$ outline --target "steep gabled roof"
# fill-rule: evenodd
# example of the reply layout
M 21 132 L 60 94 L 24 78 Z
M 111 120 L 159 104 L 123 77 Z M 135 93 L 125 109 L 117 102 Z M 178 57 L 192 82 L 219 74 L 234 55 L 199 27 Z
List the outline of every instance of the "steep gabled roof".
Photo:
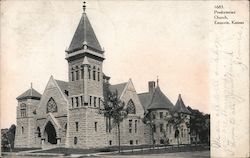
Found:
M 68 91 L 68 82 L 60 80 L 55 80 L 57 83 L 59 87 L 64 94 L 65 90 Z
M 171 102 L 162 92 L 159 87 L 160 86 L 157 86 L 153 94 L 153 96 L 150 104 L 147 108 L 148 110 L 159 109 L 166 109 L 171 110 L 174 106 Z
M 19 100 L 26 99 L 31 99 L 40 100 L 41 96 L 41 94 L 37 91 L 31 87 L 31 88 L 26 91 L 20 95 L 15 99 Z
M 178 99 L 174 107 L 174 111 L 182 113 L 191 114 L 191 113 L 186 107 L 181 97 L 181 94 L 179 94 Z
M 84 43 L 91 48 L 102 52 L 102 49 L 98 41 L 91 24 L 85 12 L 83 13 L 77 28 L 75 32 L 69 47 L 67 51 L 69 53 L 82 49 Z
M 122 83 L 113 85 L 110 85 L 109 88 L 111 92 L 115 92 L 117 90 L 119 98 L 120 97 L 124 89 L 127 84 L 127 82 Z
M 152 99 L 153 94 L 152 96 L 152 93 L 146 92 L 147 93 L 142 93 L 138 94 L 139 99 L 144 109 L 145 111 L 150 104 Z

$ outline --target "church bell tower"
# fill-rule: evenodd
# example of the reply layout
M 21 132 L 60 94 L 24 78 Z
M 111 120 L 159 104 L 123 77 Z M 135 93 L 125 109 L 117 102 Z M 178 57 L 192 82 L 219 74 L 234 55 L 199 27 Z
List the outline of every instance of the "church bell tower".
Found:
M 68 62 L 68 70 L 69 86 L 68 97 L 69 103 L 68 126 L 69 124 L 68 132 L 71 134 L 67 134 L 68 142 L 68 147 L 76 147 L 87 148 L 93 146 L 102 146 L 106 143 L 101 139 L 105 139 L 104 132 L 104 119 L 102 115 L 97 112 L 102 107 L 103 93 L 103 68 L 104 52 L 101 47 L 99 43 L 89 20 L 85 11 L 86 7 L 85 2 L 84 2 L 82 15 L 69 47 L 66 51 L 66 59 Z M 100 141 L 95 142 L 94 139 L 100 139 Z

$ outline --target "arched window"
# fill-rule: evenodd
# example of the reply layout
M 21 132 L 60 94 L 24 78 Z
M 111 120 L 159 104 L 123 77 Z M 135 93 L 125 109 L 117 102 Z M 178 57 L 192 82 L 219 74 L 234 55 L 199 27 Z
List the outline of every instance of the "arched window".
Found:
M 41 134 L 40 127 L 37 127 L 37 131 L 38 137 L 41 137 Z
M 77 137 L 74 137 L 74 144 L 77 144 Z
M 24 127 L 22 125 L 21 130 L 21 134 L 25 133 L 24 132 Z
M 133 101 L 131 100 L 133 99 L 130 99 L 127 104 L 127 108 L 128 114 L 135 114 L 136 112 L 135 106 Z
M 64 126 L 64 130 L 67 131 L 67 122 Z
M 21 117 L 26 117 L 26 109 L 27 107 L 25 103 L 22 103 L 20 106 Z
M 94 65 L 93 70 L 93 80 L 96 80 L 96 70 Z
M 54 99 L 51 97 L 47 103 L 47 113 L 52 112 L 50 113 L 57 112 L 57 105 Z

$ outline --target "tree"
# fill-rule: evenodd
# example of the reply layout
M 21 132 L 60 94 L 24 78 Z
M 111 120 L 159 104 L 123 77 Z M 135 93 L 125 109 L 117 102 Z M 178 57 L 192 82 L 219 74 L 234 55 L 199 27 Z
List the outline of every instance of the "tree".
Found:
M 208 114 L 204 114 L 198 110 L 193 109 L 190 107 L 188 107 L 188 109 L 191 113 L 190 122 L 190 132 L 194 134 L 196 139 L 195 144 L 197 144 L 197 139 L 199 138 L 201 143 L 209 143 L 210 127 L 210 115 Z
M 154 131 L 155 125 L 154 118 L 151 116 L 155 114 L 152 112 L 146 111 L 144 115 L 144 118 L 142 119 L 143 123 L 149 126 L 150 130 L 150 135 L 151 139 L 150 139 L 152 143 L 153 147 L 155 143 L 154 140 Z
M 165 118 L 165 120 L 169 123 L 167 124 L 173 125 L 174 130 L 175 128 L 175 133 L 174 135 L 177 140 L 178 148 L 179 146 L 180 130 L 180 127 L 183 122 L 188 128 L 189 126 L 189 121 L 187 121 L 187 116 L 189 115 L 185 114 L 176 112 L 172 110 L 170 112 L 170 117 Z
M 104 99 L 104 108 L 103 110 L 104 116 L 108 118 L 110 122 L 111 118 L 113 122 L 113 126 L 116 126 L 118 130 L 118 136 L 119 154 L 121 150 L 120 141 L 120 123 L 127 117 L 128 113 L 126 109 L 124 109 L 125 104 L 120 99 L 117 91 L 113 92 L 112 92 L 108 90 L 107 92 L 106 99 Z M 110 126 L 109 128 L 111 128 Z
M 16 126 L 13 124 L 7 131 L 6 133 L 2 133 L 2 138 L 0 139 L 2 139 L 1 143 L 3 147 L 3 148 L 7 149 L 5 148 L 10 148 L 10 150 L 14 148 L 14 142 L 15 138 Z

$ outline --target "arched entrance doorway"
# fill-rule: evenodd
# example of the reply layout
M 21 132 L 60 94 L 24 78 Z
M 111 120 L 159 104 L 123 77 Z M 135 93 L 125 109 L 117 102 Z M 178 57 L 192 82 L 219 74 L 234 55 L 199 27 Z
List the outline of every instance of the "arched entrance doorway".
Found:
M 52 123 L 49 121 L 46 126 L 45 129 L 45 131 L 46 141 L 52 144 L 57 144 L 57 138 L 56 140 L 57 135 L 56 137 L 56 131 Z

